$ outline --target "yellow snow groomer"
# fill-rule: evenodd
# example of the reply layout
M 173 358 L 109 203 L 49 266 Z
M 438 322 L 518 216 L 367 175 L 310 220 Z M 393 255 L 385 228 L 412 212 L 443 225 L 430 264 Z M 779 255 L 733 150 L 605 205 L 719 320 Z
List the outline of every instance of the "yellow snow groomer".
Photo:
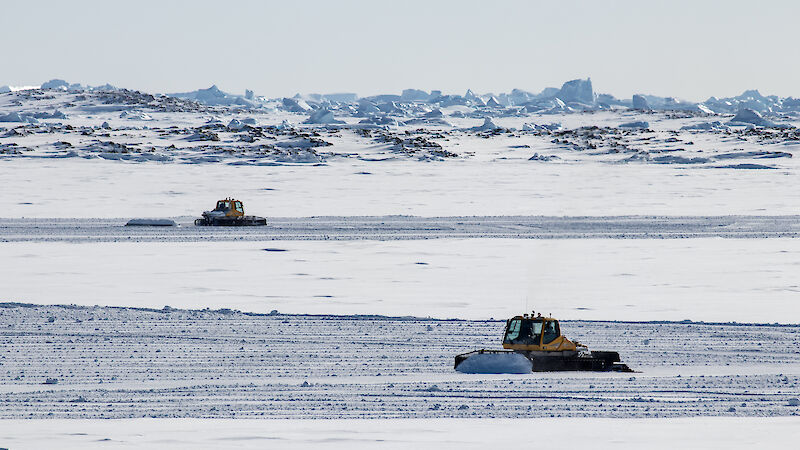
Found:
M 246 216 L 244 213 L 243 203 L 241 201 L 231 198 L 218 201 L 214 210 L 202 212 L 202 218 L 195 220 L 195 225 L 200 226 L 253 226 L 266 225 L 266 218 L 255 216 Z
M 502 345 L 505 350 L 478 350 L 455 356 L 455 368 L 458 369 L 461 364 L 471 358 L 483 358 L 477 355 L 499 355 L 491 357 L 496 360 L 504 355 L 517 358 L 519 354 L 525 356 L 531 363 L 533 372 L 546 371 L 616 371 L 631 372 L 630 368 L 625 364 L 620 363 L 619 353 L 612 351 L 591 351 L 585 346 L 576 341 L 572 341 L 561 334 L 559 321 L 553 318 L 525 314 L 511 318 L 507 321 Z

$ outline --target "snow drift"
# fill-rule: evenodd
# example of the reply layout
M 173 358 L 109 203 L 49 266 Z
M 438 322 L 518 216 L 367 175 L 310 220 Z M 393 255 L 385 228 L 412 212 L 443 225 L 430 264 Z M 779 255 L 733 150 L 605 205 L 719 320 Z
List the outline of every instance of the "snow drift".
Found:
M 135 218 L 137 219 L 132 219 L 127 222 L 125 226 L 174 226 L 178 225 L 172 220 L 168 219 L 157 219 Z
M 522 374 L 530 373 L 532 370 L 532 363 L 524 356 L 518 353 L 505 352 L 503 353 L 476 353 L 465 360 L 458 366 L 457 371 L 464 373 L 487 374 L 499 374 L 503 373 Z

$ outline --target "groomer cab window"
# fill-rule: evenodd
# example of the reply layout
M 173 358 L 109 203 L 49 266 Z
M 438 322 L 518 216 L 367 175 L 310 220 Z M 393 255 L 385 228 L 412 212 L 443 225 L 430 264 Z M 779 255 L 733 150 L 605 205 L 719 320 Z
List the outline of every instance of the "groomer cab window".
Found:
M 552 342 L 560 336 L 560 330 L 559 326 L 558 321 L 554 320 L 547 320 L 544 326 L 543 340 L 543 344 L 548 344 Z
M 504 344 L 521 345 L 541 345 L 543 323 L 543 319 L 536 319 L 517 318 L 509 320 L 503 342 Z

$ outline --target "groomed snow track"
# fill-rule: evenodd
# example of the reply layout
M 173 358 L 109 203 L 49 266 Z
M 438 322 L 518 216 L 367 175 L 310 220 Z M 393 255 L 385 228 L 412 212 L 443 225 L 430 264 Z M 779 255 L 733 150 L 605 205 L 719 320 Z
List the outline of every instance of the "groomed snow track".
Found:
M 786 416 L 800 413 L 800 325 L 777 325 L 680 323 L 566 322 L 571 336 L 596 347 L 620 349 L 623 360 L 641 373 L 558 372 L 509 375 L 460 374 L 452 369 L 453 355 L 475 348 L 495 346 L 504 321 L 435 320 L 405 317 L 353 316 L 254 315 L 230 310 L 195 310 L 25 305 L 0 303 L 0 418 L 207 418 L 466 418 L 605 417 Z
M 523 216 L 464 216 L 442 217 L 390 216 L 269 217 L 267 226 L 223 228 L 194 226 L 192 218 L 174 218 L 179 227 L 124 227 L 127 219 L 58 218 L 54 219 L 0 219 L 0 242 L 113 242 L 117 241 L 158 242 L 301 240 L 392 240 L 448 238 L 586 239 L 670 239 L 714 237 L 755 239 L 760 238 L 800 237 L 800 216 L 623 216 L 589 217 Z

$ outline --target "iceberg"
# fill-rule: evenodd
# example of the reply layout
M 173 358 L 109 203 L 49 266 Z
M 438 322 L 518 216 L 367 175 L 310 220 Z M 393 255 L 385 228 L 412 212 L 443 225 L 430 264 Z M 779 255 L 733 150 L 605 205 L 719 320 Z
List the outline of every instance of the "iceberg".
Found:
M 535 99 L 536 95 L 526 91 L 520 89 L 514 88 L 508 96 L 509 101 L 513 105 L 525 105 Z
M 647 100 L 644 96 L 639 94 L 635 94 L 632 98 L 632 108 L 639 110 L 651 110 L 650 106 Z
M 309 118 L 302 123 L 309 124 L 344 124 L 345 122 L 334 118 L 333 113 L 329 109 L 325 108 L 321 108 L 317 110 L 310 114 Z
M 372 103 L 366 100 L 361 100 L 358 105 L 356 115 L 359 117 L 364 117 L 376 114 L 380 114 L 381 110 L 376 106 Z
M 740 108 L 735 116 L 727 123 L 730 125 L 752 125 L 764 127 L 776 127 L 775 123 L 763 117 L 759 112 L 749 108 Z
M 46 82 L 41 85 L 41 89 L 56 89 L 67 90 L 70 86 L 70 84 L 64 80 L 58 79 L 53 79 Z
M 556 114 L 564 112 L 572 111 L 562 100 L 557 97 L 546 103 L 548 109 L 542 112 L 545 114 Z
M 353 93 L 332 93 L 330 94 L 324 94 L 320 97 L 323 99 L 333 103 L 354 103 L 358 98 L 357 94 Z
M 463 97 L 466 101 L 471 102 L 475 102 L 480 99 L 479 98 L 472 90 L 468 89 Z
M 183 93 L 178 93 L 168 94 L 168 96 L 173 97 L 196 101 L 196 102 L 211 106 L 218 106 L 222 105 L 227 106 L 239 105 L 246 106 L 254 106 L 253 102 L 241 96 L 226 93 L 220 90 L 215 84 L 209 88 Z
M 575 102 L 580 103 L 591 104 L 595 104 L 596 97 L 593 91 L 592 84 L 590 78 L 584 79 L 578 79 L 565 82 L 555 96 L 566 103 Z
M 300 113 L 309 111 L 312 109 L 304 100 L 300 99 L 287 98 L 283 98 L 282 103 L 283 109 L 289 112 L 295 112 Z
M 392 101 L 391 102 L 381 103 L 376 106 L 382 112 L 386 114 L 390 114 L 405 115 L 403 110 L 396 102 Z
M 502 106 L 496 97 L 492 96 L 486 101 L 485 106 L 491 108 L 498 108 L 502 107 Z
M 402 91 L 400 98 L 404 102 L 427 101 L 432 95 L 422 90 L 412 89 L 406 89 Z
M 423 115 L 423 117 L 428 118 L 443 118 L 444 114 L 442 113 L 441 109 L 437 108 Z

